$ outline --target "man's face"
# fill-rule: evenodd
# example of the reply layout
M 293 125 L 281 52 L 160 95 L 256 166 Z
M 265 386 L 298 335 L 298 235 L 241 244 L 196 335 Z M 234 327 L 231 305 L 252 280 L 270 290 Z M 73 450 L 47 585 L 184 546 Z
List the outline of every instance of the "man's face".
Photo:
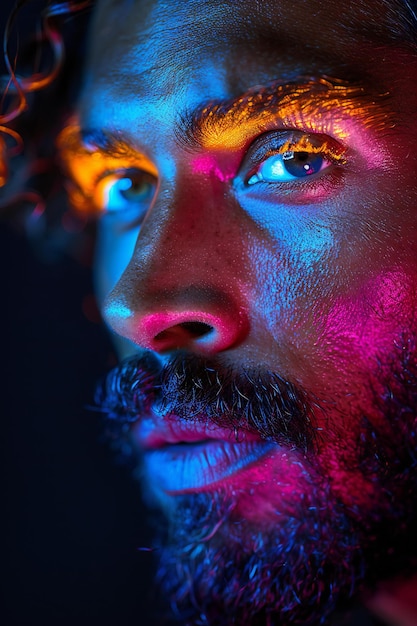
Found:
M 335 605 L 361 583 L 370 552 L 383 561 L 410 521 L 409 492 L 414 489 L 413 460 L 417 294 L 416 146 L 417 138 L 417 57 L 401 39 L 401 18 L 396 4 L 389 9 L 371 0 L 341 4 L 332 0 L 314 3 L 302 0 L 163 2 L 118 2 L 104 0 L 98 4 L 79 115 L 85 143 L 67 137 L 79 202 L 101 212 L 98 229 L 97 288 L 105 319 L 122 340 L 118 340 L 121 356 L 139 358 L 113 373 L 104 403 L 116 423 L 129 415 L 131 440 L 140 457 L 139 472 L 150 500 L 164 511 L 169 528 L 158 577 L 186 623 L 267 624 L 270 614 L 282 624 L 324 623 Z

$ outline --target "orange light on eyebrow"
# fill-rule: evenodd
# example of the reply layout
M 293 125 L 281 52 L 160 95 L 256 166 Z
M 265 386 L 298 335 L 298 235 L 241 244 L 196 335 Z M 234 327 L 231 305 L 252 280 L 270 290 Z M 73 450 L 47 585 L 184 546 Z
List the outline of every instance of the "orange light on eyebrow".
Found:
M 242 149 L 252 137 L 273 128 L 294 129 L 331 135 L 342 141 L 348 137 L 349 131 L 347 120 L 357 120 L 365 126 L 385 126 L 388 122 L 388 115 L 381 105 L 374 100 L 370 101 L 362 87 L 348 85 L 344 83 L 333 84 L 325 79 L 310 81 L 303 85 L 281 85 L 272 93 L 266 94 L 262 87 L 256 92 L 247 95 L 234 102 L 227 108 L 222 104 L 208 107 L 202 111 L 200 125 L 203 148 L 233 150 Z
M 62 130 L 57 139 L 57 146 L 64 172 L 68 178 L 67 189 L 71 205 L 76 211 L 85 215 L 99 215 L 102 208 L 94 201 L 97 185 L 103 178 L 130 168 L 143 170 L 157 178 L 158 173 L 152 162 L 143 155 L 126 146 L 120 146 L 120 153 L 113 155 L 102 152 L 97 149 L 86 147 L 82 144 L 79 125 L 75 124 L 70 124 Z

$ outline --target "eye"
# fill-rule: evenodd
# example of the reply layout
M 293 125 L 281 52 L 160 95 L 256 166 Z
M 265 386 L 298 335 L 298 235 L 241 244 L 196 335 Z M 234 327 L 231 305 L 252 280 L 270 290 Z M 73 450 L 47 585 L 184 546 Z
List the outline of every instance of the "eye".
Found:
M 246 185 L 251 186 L 261 182 L 273 184 L 279 184 L 292 183 L 299 184 L 309 178 L 313 178 L 332 169 L 334 165 L 344 162 L 344 151 L 341 145 L 329 137 L 297 131 L 275 131 L 264 134 L 253 143 L 248 152 L 243 166 L 245 171 L 249 170 L 246 180 Z
M 131 168 L 105 174 L 96 184 L 94 192 L 94 204 L 101 213 L 129 213 L 129 216 L 133 211 L 139 218 L 148 209 L 151 204 L 155 194 L 157 183 L 157 179 L 151 173 Z
M 260 166 L 256 173 L 251 176 L 247 182 L 248 186 L 260 181 L 264 181 L 269 183 L 280 182 L 289 182 L 315 174 L 332 165 L 332 163 L 319 154 L 310 153 L 306 151 L 287 151 L 282 154 L 273 155 L 267 158 Z

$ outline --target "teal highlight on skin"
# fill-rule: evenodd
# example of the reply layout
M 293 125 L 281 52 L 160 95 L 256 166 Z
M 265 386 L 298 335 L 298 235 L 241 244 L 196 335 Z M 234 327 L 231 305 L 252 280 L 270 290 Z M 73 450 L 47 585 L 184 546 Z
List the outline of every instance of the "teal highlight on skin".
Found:
M 126 306 L 119 302 L 115 303 L 112 302 L 107 309 L 107 313 L 109 317 L 117 316 L 120 320 L 121 319 L 125 320 L 131 318 L 132 312 L 130 308 Z
M 321 261 L 324 256 L 329 253 L 335 243 L 333 233 L 324 215 L 320 215 L 315 205 L 305 205 L 291 206 L 280 202 L 276 198 L 271 199 L 265 198 L 265 194 L 260 192 L 252 197 L 248 194 L 239 194 L 239 201 L 242 207 L 253 220 L 268 232 L 274 245 L 278 246 L 282 253 L 302 260 L 302 267 L 304 271 L 314 268 L 316 263 Z

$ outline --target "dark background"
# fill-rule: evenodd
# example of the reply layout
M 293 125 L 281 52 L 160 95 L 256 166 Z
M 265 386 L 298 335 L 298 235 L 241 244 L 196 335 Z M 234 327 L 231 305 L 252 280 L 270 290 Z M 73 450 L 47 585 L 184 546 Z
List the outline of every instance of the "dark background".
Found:
M 2 219 L 0 223 L 0 330 L 1 334 L 0 411 L 2 430 L 2 479 L 1 516 L 3 525 L 0 564 L 2 571 L 0 621 L 4 626 L 125 625 L 151 625 L 147 600 L 151 578 L 151 554 L 137 549 L 149 545 L 149 530 L 145 528 L 146 513 L 140 499 L 139 490 L 125 467 L 115 464 L 113 454 L 102 441 L 99 415 L 86 408 L 91 404 L 96 381 L 115 360 L 111 345 L 95 311 L 88 253 L 79 254 L 73 251 L 88 246 L 83 235 L 70 235 L 70 245 L 57 250 L 29 240 L 21 223 Z M 2 0 L 0 14 L 3 23 L 13 2 Z

